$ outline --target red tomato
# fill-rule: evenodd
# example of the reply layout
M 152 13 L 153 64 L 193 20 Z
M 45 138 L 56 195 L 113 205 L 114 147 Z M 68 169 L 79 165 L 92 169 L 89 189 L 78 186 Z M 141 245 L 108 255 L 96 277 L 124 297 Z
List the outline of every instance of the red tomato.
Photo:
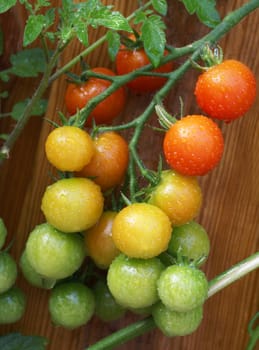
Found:
M 124 138 L 117 133 L 113 132 L 107 132 L 102 134 L 98 134 L 94 140 L 94 145 L 95 151 L 93 156 L 91 160 L 79 173 L 80 176 L 87 177 L 91 177 L 95 183 L 99 185 L 103 191 L 107 190 L 118 185 L 122 182 L 127 169 L 129 158 L 129 154 L 128 145 Z
M 143 48 L 135 49 L 130 49 L 122 46 L 118 53 L 115 61 L 117 73 L 120 75 L 126 74 L 131 72 L 146 65 L 150 64 L 150 61 Z M 165 83 L 167 79 L 162 77 L 146 76 L 141 76 L 127 83 L 129 88 L 137 92 L 152 92 L 157 90 L 162 87 Z M 169 62 L 155 69 L 154 68 L 154 72 L 165 73 L 171 72 L 173 68 L 172 62 Z M 134 36 L 129 36 L 130 39 L 134 40 Z M 165 50 L 164 55 L 166 55 L 169 53 Z
M 224 145 L 224 141 L 222 133 L 216 123 L 209 118 L 201 115 L 189 115 L 176 122 L 166 133 L 163 144 L 164 155 L 170 167 L 182 174 L 192 176 L 205 175 L 216 166 L 222 157 Z
M 97 96 L 107 89 L 111 84 L 111 82 L 107 80 L 94 77 L 90 77 L 85 83 L 79 84 L 74 84 L 72 83 L 68 85 L 65 96 L 65 102 L 67 110 L 71 115 L 75 114 L 79 110 L 83 108 L 91 99 Z M 125 106 L 126 102 L 126 94 L 124 88 L 121 87 L 97 105 L 91 113 L 85 125 L 92 126 L 92 119 L 94 119 L 96 124 L 108 124 L 122 112 Z M 96 73 L 112 76 L 116 76 L 114 72 L 107 68 L 101 67 L 98 67 L 91 70 Z
M 256 81 L 254 76 L 250 69 L 247 66 L 240 62 L 235 60 L 227 60 L 208 69 L 207 71 L 200 75 L 196 84 L 195 91 L 197 102 L 201 109 L 211 117 L 229 122 L 243 116 L 250 108 L 255 100 L 256 94 Z

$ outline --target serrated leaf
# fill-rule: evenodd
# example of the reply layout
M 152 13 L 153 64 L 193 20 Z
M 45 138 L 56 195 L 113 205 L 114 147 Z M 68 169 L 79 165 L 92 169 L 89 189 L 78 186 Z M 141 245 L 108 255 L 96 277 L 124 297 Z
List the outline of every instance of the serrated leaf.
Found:
M 22 115 L 23 114 L 25 109 L 30 101 L 30 99 L 26 99 L 24 100 L 19 102 L 14 105 L 11 113 L 11 117 L 15 120 L 19 120 Z M 33 107 L 31 115 L 35 116 L 39 116 L 44 114 L 46 112 L 47 106 L 47 100 L 42 99 Z
M 10 62 L 11 60 L 12 68 L 8 71 L 11 72 L 11 73 L 21 77 L 35 77 L 40 73 L 45 71 L 46 63 L 46 61 L 44 53 L 42 49 L 38 48 L 33 48 L 31 49 L 26 49 L 21 51 L 14 55 L 11 55 Z
M 155 10 L 160 14 L 164 16 L 166 15 L 167 11 L 167 1 L 165 0 L 152 0 L 152 4 Z
M 10 134 L 0 134 L 0 139 L 5 140 L 3 141 L 7 140 L 7 139 L 9 135 Z M 1 154 L 0 157 L 1 159 Z M 2 348 L 1 347 L 1 349 L 2 349 Z
M 117 32 L 110 30 L 109 30 L 106 35 L 106 37 L 108 44 L 108 51 L 109 57 L 110 57 L 112 61 L 114 61 L 119 49 L 120 45 L 120 36 Z
M 188 14 L 192 14 L 196 13 L 197 16 L 201 22 L 209 27 L 215 27 L 220 21 L 220 17 L 219 13 L 216 8 L 216 1 L 214 0 L 179 0 L 184 3 L 186 10 L 190 13 Z
M 86 25 L 84 22 L 77 22 L 77 23 L 74 28 L 78 39 L 79 39 L 80 42 L 86 46 L 88 46 L 89 41 L 88 40 L 88 33 Z
M 30 15 L 26 23 L 24 32 L 23 43 L 24 46 L 28 46 L 31 43 L 39 36 L 43 29 L 45 24 L 45 19 L 44 15 Z
M 16 0 L 0 0 L 0 13 L 3 13 L 7 11 L 16 4 Z
M 102 11 L 95 12 L 91 18 L 90 17 L 89 23 L 94 27 L 99 26 L 103 26 L 110 29 L 116 30 L 120 30 L 124 31 L 131 32 L 132 30 L 128 22 L 124 16 L 119 12 L 115 11 L 111 12 L 110 11 L 106 11 L 100 10 Z
M 166 40 L 165 33 L 165 26 L 163 22 L 160 17 L 156 15 L 153 15 L 148 17 L 146 21 L 143 24 L 141 30 L 141 39 L 143 43 L 145 51 L 154 67 L 157 67 L 159 64 L 164 52 Z
M 0 349 L 3 350 L 46 350 L 46 347 L 48 342 L 46 338 L 39 336 L 26 336 L 19 333 L 11 333 L 4 336 L 0 336 Z

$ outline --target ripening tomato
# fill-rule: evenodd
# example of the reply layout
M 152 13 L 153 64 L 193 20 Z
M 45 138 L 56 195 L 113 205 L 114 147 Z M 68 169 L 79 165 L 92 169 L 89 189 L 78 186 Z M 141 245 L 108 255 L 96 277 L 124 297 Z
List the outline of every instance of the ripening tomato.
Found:
M 127 74 L 151 63 L 145 51 L 144 48 L 137 48 L 133 49 L 127 48 L 122 45 L 118 53 L 117 53 L 115 62 L 116 66 L 116 70 L 119 75 Z M 129 88 L 137 92 L 152 92 L 157 90 L 162 87 L 165 83 L 167 79 L 163 77 L 147 76 L 141 76 L 134 79 L 127 84 Z M 154 72 L 159 73 L 166 73 L 171 72 L 173 68 L 173 62 L 168 62 L 153 70 Z M 129 38 L 134 41 L 134 36 L 130 34 Z M 168 51 L 165 50 L 164 55 L 168 55 Z
M 115 244 L 120 251 L 130 257 L 145 259 L 151 258 L 156 256 L 167 249 L 171 236 L 172 229 L 170 221 L 167 215 L 159 208 L 151 204 L 145 203 L 133 203 L 122 209 L 117 215 L 114 220 L 112 228 L 112 237 Z
M 65 96 L 65 104 L 68 112 L 72 115 L 76 113 L 78 109 L 79 110 L 86 106 L 86 105 L 90 100 L 104 92 L 112 83 L 108 80 L 102 79 L 94 77 L 90 77 L 85 83 L 79 84 L 70 83 L 67 88 Z M 98 104 L 90 114 L 85 125 L 92 126 L 93 118 L 96 124 L 108 124 L 122 112 L 125 106 L 126 102 L 126 95 L 125 90 L 122 86 Z M 115 76 L 115 73 L 111 70 L 107 68 L 103 67 L 98 67 L 91 70 L 94 72 L 100 74 L 111 76 Z
M 194 217 L 198 215 L 202 202 L 202 192 L 196 177 L 186 176 L 177 173 L 177 172 L 170 170 L 162 170 L 160 181 L 152 191 L 150 195 L 149 203 L 157 206 L 167 214 L 173 226 L 177 226 L 182 225 L 193 219 Z
M 170 167 L 182 174 L 190 176 L 197 176 L 204 175 L 217 166 L 222 156 L 224 147 L 224 139 L 221 131 L 215 122 L 209 118 L 201 115 L 189 115 L 174 123 L 166 133 L 163 144 L 163 149 L 166 160 Z
M 77 232 L 84 231 L 94 225 L 99 219 L 103 211 L 103 207 L 104 199 L 99 186 L 89 179 L 83 178 L 64 178 L 66 179 L 61 179 L 48 186 L 43 194 L 41 206 L 42 211 L 48 223 L 52 225 L 59 230 L 65 232 Z
M 73 126 L 63 126 L 54 129 L 48 136 L 45 143 L 45 150 L 48 161 L 58 169 L 62 171 L 78 171 L 82 169 L 85 165 L 89 163 L 94 153 L 94 145 L 90 135 L 85 131 L 77 127 Z
M 98 267 L 102 269 L 107 269 L 111 263 L 114 258 L 120 253 L 113 241 L 112 236 L 112 227 L 114 219 L 117 213 L 112 211 L 105 211 L 102 215 L 98 222 L 93 227 L 86 231 L 84 237 L 85 245 L 87 253 L 93 260 Z
M 255 101 L 256 93 L 256 80 L 251 70 L 244 64 L 236 60 L 227 60 L 210 68 L 205 72 L 200 75 L 196 84 L 195 91 L 197 102 L 201 109 L 211 117 L 229 122 L 243 116 L 250 108 Z
M 124 138 L 117 133 L 113 132 L 106 132 L 96 136 L 94 139 L 94 143 L 95 151 L 93 156 L 91 160 L 78 174 L 83 177 L 88 177 L 92 178 L 94 182 L 100 186 L 103 191 L 105 191 L 120 184 L 122 182 L 127 169 L 129 158 L 129 154 L 128 145 Z

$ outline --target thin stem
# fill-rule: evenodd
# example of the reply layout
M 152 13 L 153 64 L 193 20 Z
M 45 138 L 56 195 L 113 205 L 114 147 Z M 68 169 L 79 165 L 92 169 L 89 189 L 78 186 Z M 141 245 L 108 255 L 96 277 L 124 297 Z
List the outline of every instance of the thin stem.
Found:
M 104 338 L 93 345 L 89 346 L 84 350 L 111 350 L 124 343 L 155 328 L 155 324 L 151 316 L 143 320 L 138 321 L 131 325 L 122 329 L 111 335 Z M 232 267 L 216 277 L 210 281 L 209 286 L 208 298 L 218 292 L 232 283 L 238 280 L 245 275 L 259 268 L 259 252 L 257 252 Z
M 92 345 L 85 349 L 86 350 L 111 350 L 120 345 L 151 330 L 155 328 L 155 324 L 152 318 L 153 317 L 149 317 L 145 319 L 137 322 L 126 327 L 101 340 L 93 345 Z
M 241 262 L 235 265 L 229 269 L 213 279 L 210 283 L 208 297 L 210 297 L 222 289 L 226 287 L 235 281 L 241 278 L 250 272 L 254 270 L 259 267 L 259 252 L 250 256 Z

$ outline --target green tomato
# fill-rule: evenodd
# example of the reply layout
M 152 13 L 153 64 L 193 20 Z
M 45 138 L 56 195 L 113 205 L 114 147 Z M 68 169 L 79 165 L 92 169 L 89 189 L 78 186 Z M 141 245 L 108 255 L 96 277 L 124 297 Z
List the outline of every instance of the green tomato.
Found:
M 208 282 L 206 277 L 204 273 L 200 270 L 196 268 L 185 265 L 173 265 L 166 268 L 162 273 L 157 283 L 159 296 L 163 304 L 169 309 L 173 311 L 186 312 L 191 310 L 203 304 L 207 297 L 208 289 Z
M 30 234 L 27 241 L 25 250 L 26 250 L 27 259 L 34 270 L 43 277 L 49 279 L 60 279 L 65 278 L 73 274 L 81 265 L 85 257 L 85 252 L 83 240 L 79 235 L 71 233 L 63 233 L 47 223 L 45 223 L 35 227 L 35 228 Z
M 7 230 L 3 220 L 4 219 L 0 218 L 0 250 L 3 247 L 6 239 L 7 234 Z
M 157 281 L 164 268 L 164 266 L 158 258 L 142 259 L 134 258 L 130 258 L 123 254 L 121 254 L 115 258 L 108 269 L 107 282 L 109 288 L 116 301 L 120 304 L 128 308 L 144 308 L 150 306 L 158 301 L 157 285 Z
M 156 325 L 162 332 L 162 333 L 168 337 L 178 336 L 182 336 L 190 334 L 194 332 L 199 326 L 202 320 L 203 314 L 203 307 L 199 306 L 196 308 L 186 312 L 182 312 L 172 311 L 167 308 L 161 301 L 154 306 L 152 310 L 152 314 L 154 321 Z
M 106 283 L 102 281 L 98 281 L 95 285 L 93 289 L 95 297 L 96 302 L 95 313 L 99 319 L 100 319 L 105 322 L 116 320 L 122 317 L 125 313 L 125 308 L 118 304 L 111 293 Z
M 12 257 L 8 252 L 4 251 L 0 252 L 0 294 L 3 293 L 9 289 L 13 286 L 16 280 L 17 276 L 17 266 L 15 261 Z
M 22 271 L 24 278 L 32 285 L 39 288 L 47 289 L 51 289 L 55 285 L 56 281 L 55 279 L 48 279 L 44 278 L 38 273 L 37 273 L 31 265 L 27 257 L 26 251 L 24 250 L 20 258 L 19 265 Z
M 181 226 L 175 227 L 168 246 L 168 252 L 176 257 L 179 254 L 185 257 L 190 261 L 198 261 L 203 258 L 202 263 L 205 261 L 209 254 L 210 248 L 210 241 L 207 233 L 205 229 L 201 225 L 194 221 L 192 221 Z
M 15 286 L 10 289 L 4 293 L 0 294 L 0 324 L 8 324 L 16 322 L 21 319 L 25 311 L 26 305 L 26 299 L 25 295 L 21 289 L 16 286 Z
M 66 282 L 61 284 L 57 285 L 52 289 L 49 301 L 49 310 L 53 323 L 58 326 L 61 326 L 68 329 L 73 329 L 81 326 L 87 323 L 94 314 L 95 305 L 95 301 L 93 293 L 88 287 L 83 284 L 79 282 Z

